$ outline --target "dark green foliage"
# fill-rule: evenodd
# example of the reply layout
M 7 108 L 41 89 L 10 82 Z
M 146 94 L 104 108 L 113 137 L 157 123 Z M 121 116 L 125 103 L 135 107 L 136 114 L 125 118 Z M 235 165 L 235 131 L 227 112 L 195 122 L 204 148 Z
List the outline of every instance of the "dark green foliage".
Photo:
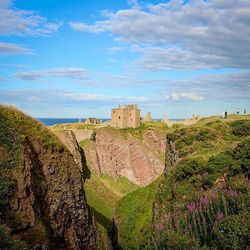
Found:
M 89 140 L 91 141 L 95 141 L 96 139 L 96 132 L 93 132 Z
M 215 245 L 220 249 L 247 249 L 250 245 L 250 217 L 249 213 L 243 213 L 239 215 L 233 215 L 229 216 L 220 222 L 215 228 L 214 234 L 213 236 L 215 240 L 214 241 L 214 245 Z
M 10 199 L 14 192 L 16 187 L 16 181 L 11 178 L 11 177 L 0 174 L 0 215 L 6 209 L 9 204 Z
M 153 245 L 157 248 L 154 249 L 175 250 L 181 250 L 183 249 L 196 250 L 200 249 L 198 241 L 194 237 L 190 237 L 190 235 L 174 231 L 167 231 L 165 236 L 161 242 L 160 243 L 151 244 Z
M 199 141 L 206 141 L 211 140 L 215 137 L 214 136 L 211 132 L 212 131 L 207 130 L 203 130 L 199 132 L 196 136 L 196 140 Z
M 229 168 L 229 173 L 232 177 L 233 176 L 236 174 L 241 172 L 249 176 L 250 174 L 250 139 L 248 139 L 239 144 L 234 150 L 228 152 L 232 157 L 233 158 L 233 162 L 231 164 Z
M 220 173 L 224 172 L 227 167 L 229 167 L 232 162 L 232 157 L 229 155 L 224 153 L 213 156 L 209 159 L 209 160 L 206 167 L 206 170 L 209 174 Z
M 195 174 L 199 173 L 204 167 L 202 163 L 196 160 L 190 160 L 185 164 L 181 166 L 179 166 L 176 170 L 176 179 L 179 180 L 187 179 L 188 178 Z
M 10 236 L 9 237 L 1 227 L 0 230 L 0 249 L 7 250 L 26 250 L 28 249 L 24 243 L 18 240 L 13 240 Z
M 232 123 L 231 122 L 232 133 L 237 136 L 246 136 L 250 135 L 250 121 L 248 120 L 240 120 L 236 121 Z
M 250 215 L 249 212 L 249 197 L 248 193 L 241 193 L 231 189 L 222 189 L 224 190 L 210 192 L 209 196 L 202 196 L 197 200 L 189 203 L 185 202 L 180 207 L 180 202 L 174 202 L 168 209 L 170 210 L 164 212 L 162 217 L 157 224 L 154 224 L 155 232 L 155 236 L 153 242 L 156 242 L 157 249 L 189 249 L 193 241 L 193 249 L 202 249 L 202 247 L 209 247 L 217 250 L 219 245 L 217 241 L 221 241 L 221 246 L 219 249 L 246 249 L 247 242 L 247 238 L 249 234 Z M 247 188 L 250 181 L 243 179 L 244 184 Z M 243 248 L 239 248 L 240 244 L 242 244 Z M 228 243 L 226 245 L 223 241 Z

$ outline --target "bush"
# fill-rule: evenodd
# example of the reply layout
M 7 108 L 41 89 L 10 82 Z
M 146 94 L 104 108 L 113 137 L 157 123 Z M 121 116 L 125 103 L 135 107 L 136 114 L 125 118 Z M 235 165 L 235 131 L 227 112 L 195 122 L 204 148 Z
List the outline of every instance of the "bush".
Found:
M 164 234 L 164 238 L 161 240 L 160 244 L 153 244 L 156 245 L 156 248 L 154 249 L 178 250 L 187 249 L 193 250 L 197 250 L 200 249 L 198 241 L 194 238 L 190 237 L 190 235 L 184 234 L 177 232 L 170 231 L 166 233 L 166 237 Z
M 214 139 L 214 135 L 208 130 L 204 130 L 200 132 L 199 132 L 195 139 L 198 141 L 205 141 Z
M 242 137 L 242 136 L 246 136 L 250 135 L 250 121 L 246 120 L 239 120 L 237 121 L 236 121 L 231 124 L 232 132 L 234 135 Z
M 181 140 L 187 145 L 191 145 L 196 139 L 196 137 L 192 135 L 189 135 L 185 137 Z
M 250 225 L 250 218 L 249 213 L 245 213 L 245 214 L 236 215 L 232 215 L 227 217 L 223 220 L 216 226 L 214 235 L 215 241 L 215 245 L 220 249 L 248 249 L 249 245 Z
M 190 160 L 192 161 L 188 161 L 186 164 L 181 166 L 176 169 L 176 178 L 177 180 L 181 180 L 186 179 L 199 172 L 203 169 L 203 165 L 199 162 L 196 160 Z
M 232 157 L 228 154 L 222 153 L 215 156 L 212 156 L 209 160 L 206 167 L 206 171 L 210 174 L 219 173 L 225 172 L 226 168 L 230 166 L 232 162 Z

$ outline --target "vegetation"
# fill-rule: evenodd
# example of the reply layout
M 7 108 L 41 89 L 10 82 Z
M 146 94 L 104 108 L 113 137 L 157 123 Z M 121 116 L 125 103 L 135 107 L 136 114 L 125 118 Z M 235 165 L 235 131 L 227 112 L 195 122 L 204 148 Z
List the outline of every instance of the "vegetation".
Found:
M 149 128 L 155 129 L 164 135 L 169 131 L 169 138 L 173 141 L 181 159 L 177 165 L 168 172 L 167 176 L 161 176 L 155 181 L 146 187 L 140 188 L 123 177 L 113 178 L 107 175 L 99 175 L 93 171 L 84 185 L 88 202 L 96 218 L 98 234 L 98 248 L 103 249 L 109 245 L 116 227 L 118 231 L 118 246 L 122 249 L 245 249 L 249 248 L 250 218 L 249 180 L 250 174 L 250 117 L 230 116 L 227 120 L 216 117 L 201 120 L 196 124 L 190 127 L 178 126 L 170 128 L 161 123 L 145 123 L 137 129 L 121 129 L 105 128 L 121 133 L 124 137 L 131 136 L 142 138 L 144 132 Z M 39 122 L 35 122 L 13 108 L 0 107 L 0 216 L 4 215 L 8 209 L 9 203 L 16 190 L 16 179 L 20 173 L 20 164 L 23 160 L 23 146 L 29 138 L 35 139 L 46 145 L 50 151 L 58 150 L 62 153 L 65 149 L 60 143 L 55 136 L 51 135 Z M 4 228 L 0 228 L 0 249 L 27 249 L 23 243 L 12 239 Z M 80 145 L 84 147 L 90 143 L 90 139 L 81 141 Z M 55 128 L 62 129 L 61 125 Z M 41 181 L 41 190 L 44 185 Z M 91 140 L 95 140 L 94 136 Z
M 94 130 L 98 128 L 98 125 L 93 124 L 77 123 L 66 123 L 62 124 L 57 124 L 49 127 L 53 130 L 59 130 L 70 129 L 85 130 L 85 129 Z
M 139 249 L 137 248 L 145 249 L 148 245 L 151 234 L 152 208 L 153 202 L 158 189 L 158 186 L 160 182 L 162 177 L 160 177 L 149 185 L 130 193 L 118 202 L 115 215 L 116 226 L 117 226 L 119 233 L 118 243 L 120 248 L 129 249 Z
M 232 129 L 232 133 L 237 136 L 246 136 L 250 135 L 250 121 L 248 120 L 240 120 L 233 122 L 231 125 Z
M 155 200 L 155 205 L 154 232 L 151 239 L 151 245 L 158 249 L 247 249 L 249 242 L 250 219 L 249 210 L 250 201 L 249 197 L 250 157 L 250 141 L 248 129 L 249 123 L 249 117 L 245 120 L 237 120 L 235 116 L 227 120 L 219 120 L 214 117 L 209 120 L 205 119 L 190 128 L 182 128 L 171 131 L 170 138 L 175 144 L 181 158 L 181 161 L 169 173 L 162 181 Z
M 13 250 L 24 250 L 28 249 L 26 245 L 22 242 L 21 241 L 12 239 L 9 235 L 6 234 L 5 230 L 3 230 L 0 226 L 0 249 Z
M 57 152 L 62 155 L 61 160 L 61 165 L 67 156 L 64 157 L 62 153 L 66 151 L 69 153 L 65 147 L 61 143 L 44 125 L 12 107 L 7 107 L 0 104 L 0 218 L 1 222 L 0 235 L 0 249 L 28 249 L 35 245 L 38 242 L 46 242 L 48 239 L 47 231 L 49 227 L 47 225 L 41 224 L 40 217 L 35 221 L 33 226 L 28 230 L 24 237 L 19 237 L 23 232 L 17 233 L 14 237 L 8 233 L 13 227 L 13 225 L 19 225 L 31 223 L 29 215 L 26 211 L 21 212 L 16 210 L 10 204 L 17 200 L 15 196 L 17 189 L 17 181 L 20 180 L 23 175 L 23 164 L 28 150 L 32 151 L 33 150 L 32 146 L 36 143 L 48 152 L 48 159 L 53 153 L 55 158 Z M 32 179 L 33 183 L 32 184 L 36 187 L 36 191 L 39 196 L 36 202 L 40 202 L 40 198 L 46 193 L 47 183 L 41 173 L 39 168 L 34 167 Z M 25 241 L 25 244 L 18 240 L 19 238 L 23 241 Z M 33 157 L 32 152 L 29 156 Z
M 116 205 L 117 203 L 122 197 L 138 188 L 139 187 L 129 181 L 124 177 L 119 177 L 116 179 L 104 174 L 100 175 L 94 172 L 91 173 L 91 178 L 87 180 L 84 186 L 88 203 L 95 215 L 97 222 L 102 226 L 100 230 L 106 229 L 108 233 L 111 233 L 112 227 L 112 222 Z

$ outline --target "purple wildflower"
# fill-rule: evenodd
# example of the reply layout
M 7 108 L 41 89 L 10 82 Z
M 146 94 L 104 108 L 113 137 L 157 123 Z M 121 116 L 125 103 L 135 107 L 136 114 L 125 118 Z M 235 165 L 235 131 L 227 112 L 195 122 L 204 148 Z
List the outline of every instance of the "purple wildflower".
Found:
M 224 214 L 222 212 L 218 211 L 216 215 L 216 221 L 219 221 L 223 219 L 224 218 Z
M 188 208 L 189 212 L 192 212 L 196 211 L 196 207 L 195 203 L 191 203 L 187 205 L 187 210 Z

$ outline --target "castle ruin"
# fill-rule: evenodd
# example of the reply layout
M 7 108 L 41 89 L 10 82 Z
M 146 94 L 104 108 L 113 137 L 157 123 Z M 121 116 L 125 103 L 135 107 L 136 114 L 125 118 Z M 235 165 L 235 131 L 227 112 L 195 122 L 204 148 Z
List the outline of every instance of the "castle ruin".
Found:
M 140 109 L 138 109 L 136 104 L 132 104 L 130 105 L 126 105 L 122 107 L 120 105 L 116 108 L 112 109 L 112 113 L 111 118 L 112 116 L 111 125 L 112 127 L 119 128 L 135 128 L 139 127 L 141 122 L 140 119 Z

